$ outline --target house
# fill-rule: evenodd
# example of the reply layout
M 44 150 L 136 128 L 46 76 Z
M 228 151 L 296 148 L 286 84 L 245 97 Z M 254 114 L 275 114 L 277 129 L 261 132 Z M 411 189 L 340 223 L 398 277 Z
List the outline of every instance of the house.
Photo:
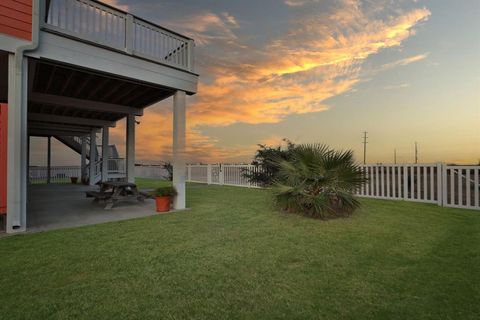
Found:
M 194 73 L 194 41 L 183 35 L 97 1 L 89 0 L 0 0 L 0 212 L 6 215 L 6 231 L 11 233 L 25 231 L 27 227 L 28 170 L 29 158 L 29 136 L 54 137 L 79 153 L 85 166 L 84 174 L 91 184 L 111 178 L 113 174 L 122 177 L 121 172 L 110 172 L 109 167 L 125 167 L 123 176 L 130 182 L 134 181 L 135 150 L 135 131 L 136 117 L 142 116 L 145 108 L 173 95 L 173 150 L 174 182 L 179 194 L 174 203 L 176 209 L 185 209 L 185 121 L 186 95 L 194 95 L 197 90 L 198 75 Z M 109 128 L 114 127 L 116 122 L 126 118 L 126 164 L 114 163 L 116 159 L 103 159 L 109 152 Z M 97 152 L 96 139 L 97 132 L 102 134 L 101 152 Z

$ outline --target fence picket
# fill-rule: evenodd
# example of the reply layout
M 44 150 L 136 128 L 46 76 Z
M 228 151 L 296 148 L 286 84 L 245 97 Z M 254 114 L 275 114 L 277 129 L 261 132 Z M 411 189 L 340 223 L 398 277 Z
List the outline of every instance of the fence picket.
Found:
M 470 169 L 466 169 L 465 176 L 466 194 L 466 201 L 465 205 L 468 207 L 471 207 L 471 200 L 470 177 Z
M 479 168 L 475 168 L 474 171 L 474 195 L 475 193 L 474 198 L 475 198 L 474 205 L 475 208 L 480 208 L 480 204 L 479 189 L 480 189 L 479 180 L 480 169 Z

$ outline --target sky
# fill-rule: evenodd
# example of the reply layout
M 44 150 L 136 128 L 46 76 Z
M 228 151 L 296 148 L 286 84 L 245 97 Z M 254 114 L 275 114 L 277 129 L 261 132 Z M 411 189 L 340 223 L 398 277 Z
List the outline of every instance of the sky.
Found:
M 398 163 L 414 162 L 414 146 L 417 141 L 419 162 L 480 163 L 480 0 L 449 1 L 445 0 L 256 0 L 231 1 L 208 0 L 108 0 L 110 4 L 195 39 L 195 70 L 200 76 L 197 94 L 187 98 L 187 140 L 188 162 L 250 162 L 259 143 L 277 147 L 285 137 L 295 143 L 321 142 L 339 149 L 352 149 L 358 161 L 363 160 L 362 132 L 368 131 L 367 163 L 393 163 L 395 149 Z M 172 98 L 148 108 L 137 127 L 136 140 L 137 162 L 152 163 L 171 159 Z M 54 164 L 65 164 L 76 157 L 57 142 L 54 146 Z M 125 124 L 121 122 L 111 132 L 112 140 L 122 152 L 125 139 Z M 42 159 L 41 148 L 36 148 L 37 158 Z M 44 145 L 45 141 L 37 138 L 34 143 Z

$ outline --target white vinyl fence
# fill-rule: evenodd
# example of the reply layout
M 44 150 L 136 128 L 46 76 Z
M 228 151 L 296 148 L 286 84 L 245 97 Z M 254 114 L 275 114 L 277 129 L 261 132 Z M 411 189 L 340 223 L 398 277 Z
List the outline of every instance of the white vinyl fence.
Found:
M 358 190 L 357 195 L 362 197 L 411 201 L 437 204 L 441 206 L 474 209 L 480 210 L 480 166 L 459 166 L 440 164 L 382 164 L 378 165 L 368 165 L 362 166 L 364 177 L 369 180 Z M 203 164 L 187 165 L 187 181 L 201 183 L 250 187 L 261 187 L 252 183 L 245 177 L 245 172 L 260 171 L 260 167 L 251 165 Z
M 159 165 L 144 165 L 138 166 L 139 165 L 135 166 L 135 177 L 144 178 L 153 178 L 164 179 L 168 179 L 169 174 L 168 172 L 163 166 Z
M 223 164 L 194 164 L 190 165 L 187 165 L 187 181 L 194 182 L 212 184 L 237 186 L 257 188 L 261 186 L 255 183 L 250 183 L 249 179 L 245 177 L 245 174 L 255 172 L 260 172 L 261 168 L 253 165 Z
M 80 166 L 52 166 L 50 170 L 50 183 L 71 183 L 70 177 L 77 177 L 80 181 L 81 171 Z M 41 167 L 30 166 L 29 169 L 29 179 L 30 183 L 35 184 L 47 183 L 48 177 L 48 168 L 43 166 Z

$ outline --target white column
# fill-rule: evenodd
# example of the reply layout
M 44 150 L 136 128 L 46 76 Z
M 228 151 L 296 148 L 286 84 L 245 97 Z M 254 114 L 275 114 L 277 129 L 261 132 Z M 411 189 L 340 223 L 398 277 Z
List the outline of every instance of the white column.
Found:
M 108 169 L 109 149 L 109 127 L 105 126 L 104 128 L 103 126 L 102 137 L 102 182 L 107 181 L 108 179 Z
M 27 160 L 28 145 L 27 126 L 28 72 L 28 62 L 26 58 L 23 59 L 21 68 L 17 70 L 15 64 L 15 55 L 9 53 L 8 72 L 8 116 L 7 177 L 7 232 L 10 233 L 25 231 L 27 222 L 26 209 L 28 165 Z
M 47 184 L 50 184 L 51 182 L 51 138 L 49 135 L 47 142 Z
M 95 178 L 96 172 L 96 131 L 92 130 L 90 134 L 90 138 L 89 167 L 89 185 L 91 186 L 95 185 L 94 176 Z
M 174 201 L 174 209 L 185 209 L 186 205 L 185 180 L 186 166 L 185 155 L 186 109 L 186 94 L 182 91 L 176 91 L 174 96 L 173 111 L 173 184 L 176 189 L 178 194 Z
M 85 136 L 82 136 L 81 139 L 81 178 L 82 184 L 87 175 L 86 172 L 86 164 L 87 166 L 86 159 L 87 161 L 86 155 L 87 145 Z
M 134 174 L 135 168 L 135 115 L 127 115 L 126 136 L 126 147 L 127 177 L 127 181 L 131 183 L 135 183 L 135 172 Z

